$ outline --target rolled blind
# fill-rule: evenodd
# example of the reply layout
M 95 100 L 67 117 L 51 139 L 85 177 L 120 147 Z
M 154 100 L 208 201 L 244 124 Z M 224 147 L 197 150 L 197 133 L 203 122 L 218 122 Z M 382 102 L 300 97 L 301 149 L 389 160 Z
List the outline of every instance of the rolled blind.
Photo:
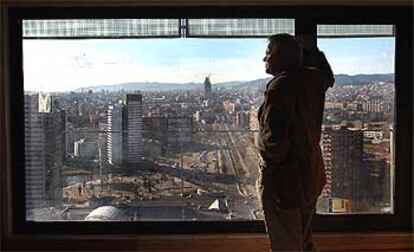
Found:
M 267 37 L 276 33 L 287 33 L 293 35 L 294 33 L 294 19 L 188 19 L 188 30 L 187 36 L 190 37 Z
M 318 37 L 379 37 L 394 36 L 395 34 L 394 29 L 394 25 L 317 25 L 317 33 Z
M 134 38 L 161 37 L 178 37 L 182 36 L 180 26 L 180 19 L 55 19 L 53 20 L 23 20 L 23 38 Z M 186 28 L 187 34 L 184 36 L 191 37 L 266 37 L 278 33 L 287 33 L 293 35 L 295 31 L 294 19 L 189 19 L 185 22 L 181 22 L 181 27 Z M 394 25 L 327 25 L 323 24 L 317 26 L 317 32 L 319 37 L 374 37 L 395 36 Z
M 146 37 L 179 37 L 180 35 L 179 19 L 69 19 L 63 20 L 23 20 L 23 38 L 104 38 L 129 37 L 133 38 Z

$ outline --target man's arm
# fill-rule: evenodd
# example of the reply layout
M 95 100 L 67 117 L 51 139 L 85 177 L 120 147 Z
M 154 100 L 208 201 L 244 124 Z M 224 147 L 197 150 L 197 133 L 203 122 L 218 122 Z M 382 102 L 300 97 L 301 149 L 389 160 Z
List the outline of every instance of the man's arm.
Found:
M 322 74 L 326 83 L 326 85 L 325 90 L 329 88 L 329 87 L 333 87 L 335 81 L 333 72 L 323 52 L 320 51 L 319 58 L 319 65 L 318 67 Z
M 264 119 L 263 124 L 263 147 L 260 151 L 263 159 L 270 164 L 277 164 L 285 160 L 289 151 L 290 144 L 289 137 L 289 129 L 290 129 L 293 116 L 294 106 L 294 95 L 292 91 L 292 87 L 288 87 L 285 79 L 276 82 L 269 86 L 269 88 L 266 92 L 265 96 L 266 102 Z

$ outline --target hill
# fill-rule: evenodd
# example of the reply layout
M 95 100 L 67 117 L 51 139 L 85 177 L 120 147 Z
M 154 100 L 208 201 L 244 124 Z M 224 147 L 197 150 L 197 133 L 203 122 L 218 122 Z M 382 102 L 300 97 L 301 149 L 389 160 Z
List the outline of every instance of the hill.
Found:
M 95 92 L 103 90 L 106 90 L 111 92 L 124 90 L 125 91 L 132 91 L 136 90 L 147 91 L 152 91 L 187 90 L 202 89 L 205 85 L 202 83 L 170 83 L 148 82 L 135 82 L 133 83 L 125 83 L 109 85 L 103 85 L 80 88 L 73 91 L 78 92 L 84 92 L 91 90 Z M 335 76 L 335 85 L 339 86 L 346 85 L 362 85 L 379 82 L 394 82 L 394 74 L 367 74 L 351 75 L 339 74 Z M 270 77 L 266 78 L 247 81 L 235 81 L 212 84 L 213 88 L 221 87 L 230 88 L 242 88 L 253 87 L 263 85 L 272 78 Z

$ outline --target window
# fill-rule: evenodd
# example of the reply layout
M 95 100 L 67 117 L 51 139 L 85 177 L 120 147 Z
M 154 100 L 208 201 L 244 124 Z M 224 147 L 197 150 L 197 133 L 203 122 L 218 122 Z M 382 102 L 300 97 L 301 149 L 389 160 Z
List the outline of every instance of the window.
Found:
M 178 41 L 188 44 L 192 41 L 214 43 L 212 38 L 201 39 L 196 37 L 210 36 L 221 41 L 235 39 L 248 43 L 262 40 L 269 29 L 279 29 L 284 22 L 269 25 L 262 20 L 279 18 L 295 20 L 290 25 L 303 24 L 307 12 L 298 8 L 235 8 L 231 10 L 224 8 L 178 8 L 173 10 L 166 8 L 124 8 L 98 9 L 94 12 L 84 7 L 70 10 L 17 8 L 11 9 L 9 17 L 10 45 L 10 82 L 17 88 L 10 88 L 11 119 L 10 134 L 12 141 L 13 208 L 15 219 L 13 223 L 16 231 L 34 233 L 88 234 L 95 233 L 149 233 L 224 233 L 228 232 L 251 233 L 264 231 L 263 221 L 253 218 L 257 213 L 236 216 L 232 216 L 230 212 L 223 214 L 223 194 L 220 189 L 212 193 L 216 198 L 208 201 L 206 212 L 220 215 L 220 218 L 208 218 L 204 221 L 196 218 L 182 219 L 189 212 L 177 210 L 170 211 L 179 218 L 166 217 L 158 220 L 142 218 L 143 214 L 138 212 L 128 212 L 125 205 L 134 200 L 125 190 L 137 190 L 136 184 L 144 189 L 140 201 L 150 204 L 158 200 L 153 193 L 164 179 L 160 174 L 149 180 L 144 177 L 168 169 L 171 183 L 176 183 L 179 209 L 184 205 L 191 207 L 193 198 L 206 193 L 202 188 L 193 187 L 180 178 L 205 174 L 205 170 L 214 169 L 214 162 L 224 164 L 238 161 L 224 153 L 232 151 L 233 140 L 225 132 L 237 135 L 252 134 L 251 129 L 240 129 L 239 125 L 245 124 L 247 118 L 241 113 L 233 113 L 231 118 L 234 127 L 210 129 L 209 117 L 203 118 L 203 113 L 191 113 L 192 125 L 187 117 L 181 116 L 162 119 L 135 120 L 140 109 L 142 114 L 154 109 L 143 105 L 149 101 L 157 105 L 173 101 L 182 114 L 191 107 L 179 102 L 186 97 L 192 97 L 191 92 L 180 91 L 168 99 L 164 91 L 153 92 L 146 95 L 144 91 L 121 97 L 122 105 L 117 98 L 101 107 L 98 113 L 93 114 L 76 101 L 78 112 L 72 120 L 73 125 L 68 124 L 70 111 L 56 109 L 65 105 L 57 94 L 40 93 L 26 86 L 30 71 L 26 66 L 25 47 L 45 42 L 50 43 L 54 38 L 57 43 L 102 43 L 121 38 L 131 41 L 140 37 L 140 43 L 157 37 L 156 43 Z M 395 127 L 395 201 L 389 215 L 379 214 L 381 209 L 369 215 L 361 215 L 362 211 L 355 211 L 350 215 L 325 214 L 315 216 L 315 230 L 353 230 L 360 229 L 377 230 L 392 227 L 396 229 L 409 228 L 410 194 L 407 190 L 411 185 L 410 171 L 405 164 L 411 162 L 412 140 L 401 136 L 410 136 L 410 116 L 412 111 L 407 104 L 412 104 L 412 88 L 410 80 L 410 58 L 402 52 L 402 48 L 412 49 L 409 38 L 410 31 L 403 25 L 407 15 L 400 18 L 393 9 L 386 23 L 395 24 Z M 82 216 L 83 222 L 47 220 L 44 216 L 58 215 L 71 220 L 74 202 L 89 192 L 91 187 L 97 188 L 94 200 L 96 212 L 84 212 Z M 60 26 L 72 25 L 71 20 L 86 20 L 118 20 L 109 22 L 97 21 L 108 27 L 99 32 L 104 37 L 97 41 L 97 31 L 91 31 L 89 22 L 80 22 L 76 28 L 66 34 L 62 29 L 51 30 L 55 35 L 46 40 L 43 36 L 48 29 L 47 24 L 35 25 L 38 20 L 51 20 Z M 222 159 L 201 151 L 191 157 L 181 154 L 187 146 L 191 128 L 191 141 L 195 142 L 193 136 L 200 142 L 210 134 L 216 137 L 211 143 L 204 143 L 208 148 L 222 148 Z M 116 165 L 120 152 L 132 154 L 124 158 L 134 163 L 137 156 L 140 162 L 152 164 L 144 174 L 128 180 L 129 169 L 122 170 L 123 165 Z M 259 19 L 253 23 L 232 21 L 236 27 L 259 24 L 268 27 L 259 33 L 244 33 L 239 30 L 223 32 L 223 19 Z M 208 96 L 218 90 L 218 77 L 209 70 L 200 74 L 197 83 L 202 86 L 199 95 Z M 156 33 L 136 34 L 137 29 L 123 29 L 119 34 L 115 27 L 122 26 L 135 27 L 139 25 L 134 19 L 171 20 L 155 22 Z M 375 23 L 389 10 L 380 9 L 366 16 L 362 9 L 342 22 Z M 48 204 L 58 197 L 70 202 L 62 208 L 44 208 L 36 214 L 27 207 L 30 197 Z M 320 8 L 315 11 L 315 21 L 328 24 L 343 12 Z M 94 90 L 87 85 L 81 101 L 90 106 L 89 97 L 99 97 L 103 100 L 113 98 L 107 95 L 110 91 Z M 78 181 L 67 179 L 64 183 L 75 185 L 67 190 L 48 190 L 55 193 L 37 197 L 47 189 L 56 188 L 64 174 L 68 176 L 84 176 Z M 65 128 L 64 132 L 73 131 L 80 125 L 94 124 L 78 132 L 77 139 L 67 146 L 62 147 L 62 142 L 69 142 L 60 129 Z M 75 61 L 79 67 L 78 77 L 91 66 L 80 53 Z M 331 201 L 332 209 L 353 209 L 351 201 Z M 250 199 L 249 190 L 240 189 L 249 200 L 239 202 L 246 209 L 254 209 L 255 199 Z M 125 202 L 113 206 L 105 194 L 106 189 L 117 195 Z M 237 111 L 236 101 L 230 99 L 222 104 L 228 114 Z M 234 184 L 235 176 L 229 176 L 219 182 L 224 185 L 230 180 L 238 194 L 239 192 Z M 49 181 L 35 185 L 29 190 L 28 181 L 37 181 L 45 177 Z M 40 172 L 26 170 L 27 165 L 47 167 Z M 146 158 L 150 156 L 161 157 L 164 155 L 176 155 L 172 159 L 156 160 Z M 123 176 L 109 176 L 108 168 L 119 169 Z M 130 129 L 142 127 L 141 135 L 128 134 Z M 100 55 L 106 67 L 114 65 L 105 55 Z M 111 148 L 128 138 L 125 148 Z M 199 131 L 194 131 L 196 117 L 201 118 Z M 39 79 L 40 91 L 48 91 L 45 84 Z M 62 149 L 70 149 L 73 154 L 61 156 Z M 76 74 L 60 77 L 69 82 Z M 217 70 L 219 64 L 216 60 L 209 68 Z M 220 25 L 216 33 L 209 27 L 215 24 Z M 29 123 L 40 130 L 26 130 Z M 68 158 L 75 165 L 63 167 Z M 244 155 L 240 152 L 243 159 L 251 159 L 254 155 Z M 117 221 L 97 222 L 91 220 L 111 220 L 112 216 Z M 208 27 L 192 29 L 190 24 Z M 25 111 L 34 111 L 34 116 L 25 115 Z M 212 163 L 202 162 L 203 158 L 211 158 Z M 379 137 L 376 131 L 366 137 Z M 293 33 L 295 29 L 287 28 L 282 31 Z M 224 117 L 215 119 L 225 122 L 230 119 Z M 27 34 L 22 31 L 25 26 L 30 27 Z M 52 53 L 56 48 L 48 44 L 48 48 Z M 250 183 L 250 178 L 244 175 L 243 180 Z M 184 189 L 190 189 L 194 194 L 187 194 Z M 203 19 L 219 19 L 217 23 Z M 59 54 L 50 53 L 52 57 L 59 58 Z M 170 145 L 159 142 L 161 137 Z M 52 76 L 57 73 L 51 70 L 48 75 Z M 266 77 L 254 76 L 250 80 Z M 259 52 L 258 59 L 262 58 L 263 52 Z M 191 168 L 193 159 L 198 162 Z M 169 189 L 160 186 L 158 191 Z M 178 63 L 175 69 L 182 71 Z M 20 161 L 26 159 L 26 167 Z M 61 36 L 68 36 L 68 42 Z M 72 90 L 69 83 L 66 90 Z M 250 39 L 239 39 L 246 36 Z M 246 136 L 246 147 L 249 140 Z
M 327 179 L 327 183 L 321 196 L 317 208 L 317 213 L 322 214 L 342 213 L 353 214 L 393 213 L 395 161 L 394 157 L 395 147 L 395 87 L 394 74 L 395 48 L 394 25 L 318 25 L 318 46 L 325 54 L 335 74 L 335 86 L 327 91 L 321 144 Z
M 257 198 L 255 183 L 257 175 L 257 151 L 254 145 L 254 135 L 257 130 L 257 110 L 263 99 L 263 87 L 270 78 L 264 71 L 262 59 L 267 42 L 264 36 L 280 32 L 294 33 L 293 19 L 201 19 L 177 20 L 132 19 L 104 20 L 23 20 L 23 50 L 25 111 L 26 219 L 30 221 L 59 221 L 106 220 L 117 221 L 168 220 L 263 220 L 263 214 Z M 231 38 L 144 38 L 177 36 L 180 32 L 179 23 L 188 30 L 180 36 L 218 36 Z M 241 39 L 236 36 L 253 38 Z

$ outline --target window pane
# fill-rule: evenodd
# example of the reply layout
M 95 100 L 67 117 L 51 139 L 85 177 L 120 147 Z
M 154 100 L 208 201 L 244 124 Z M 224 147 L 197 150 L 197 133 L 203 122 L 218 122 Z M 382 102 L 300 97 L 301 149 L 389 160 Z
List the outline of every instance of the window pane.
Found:
M 287 33 L 293 35 L 294 33 L 294 19 L 188 19 L 188 36 L 191 37 L 203 36 L 230 37 L 267 37 L 273 34 L 280 33 Z
M 335 74 L 335 86 L 327 91 L 326 98 L 321 144 L 327 179 L 327 183 L 317 205 L 317 213 L 322 214 L 345 213 L 359 214 L 364 213 L 393 213 L 394 181 L 395 97 L 394 73 L 395 37 L 383 38 L 344 38 L 318 39 L 318 46 L 325 54 Z
M 257 173 L 257 153 L 253 143 L 253 136 L 257 129 L 256 113 L 262 99 L 264 85 L 269 78 L 265 73 L 262 58 L 268 42 L 264 39 L 178 39 L 139 39 L 117 40 L 112 39 L 66 40 L 23 40 L 24 69 L 25 114 L 26 199 L 27 219 L 36 221 L 61 220 L 244 220 L 262 219 L 262 215 L 255 191 L 255 181 Z
M 63 20 L 23 20 L 23 38 L 96 38 L 119 37 L 176 37 L 180 36 L 179 19 L 75 19 Z
M 26 203 L 28 220 L 207 220 L 262 219 L 262 215 L 254 186 L 257 170 L 257 152 L 252 143 L 257 129 L 256 113 L 262 99 L 264 85 L 270 77 L 264 75 L 261 57 L 266 46 L 265 39 L 224 39 L 72 40 L 32 40 L 24 39 Z M 386 38 L 353 38 L 319 39 L 319 47 L 326 55 L 335 73 L 335 87 L 329 90 L 326 97 L 325 115 L 321 143 L 327 176 L 327 184 L 317 206 L 318 213 L 393 213 L 394 145 L 394 37 Z M 233 22 L 232 30 L 223 30 L 227 21 L 215 23 L 210 20 L 188 20 L 190 36 L 266 36 L 276 32 L 289 32 L 287 23 L 270 23 L 257 33 L 241 32 L 234 28 L 263 23 L 256 20 Z M 114 27 L 99 32 L 75 29 L 73 23 L 61 30 L 47 28 L 50 23 L 24 24 L 25 38 L 77 37 L 158 36 L 165 33 L 158 29 L 146 28 L 137 31 L 151 31 L 145 34 L 116 32 Z M 380 34 L 363 31 L 357 35 L 376 36 Z M 197 33 L 190 33 L 198 23 L 201 30 Z M 337 36 L 352 35 L 348 29 Z

